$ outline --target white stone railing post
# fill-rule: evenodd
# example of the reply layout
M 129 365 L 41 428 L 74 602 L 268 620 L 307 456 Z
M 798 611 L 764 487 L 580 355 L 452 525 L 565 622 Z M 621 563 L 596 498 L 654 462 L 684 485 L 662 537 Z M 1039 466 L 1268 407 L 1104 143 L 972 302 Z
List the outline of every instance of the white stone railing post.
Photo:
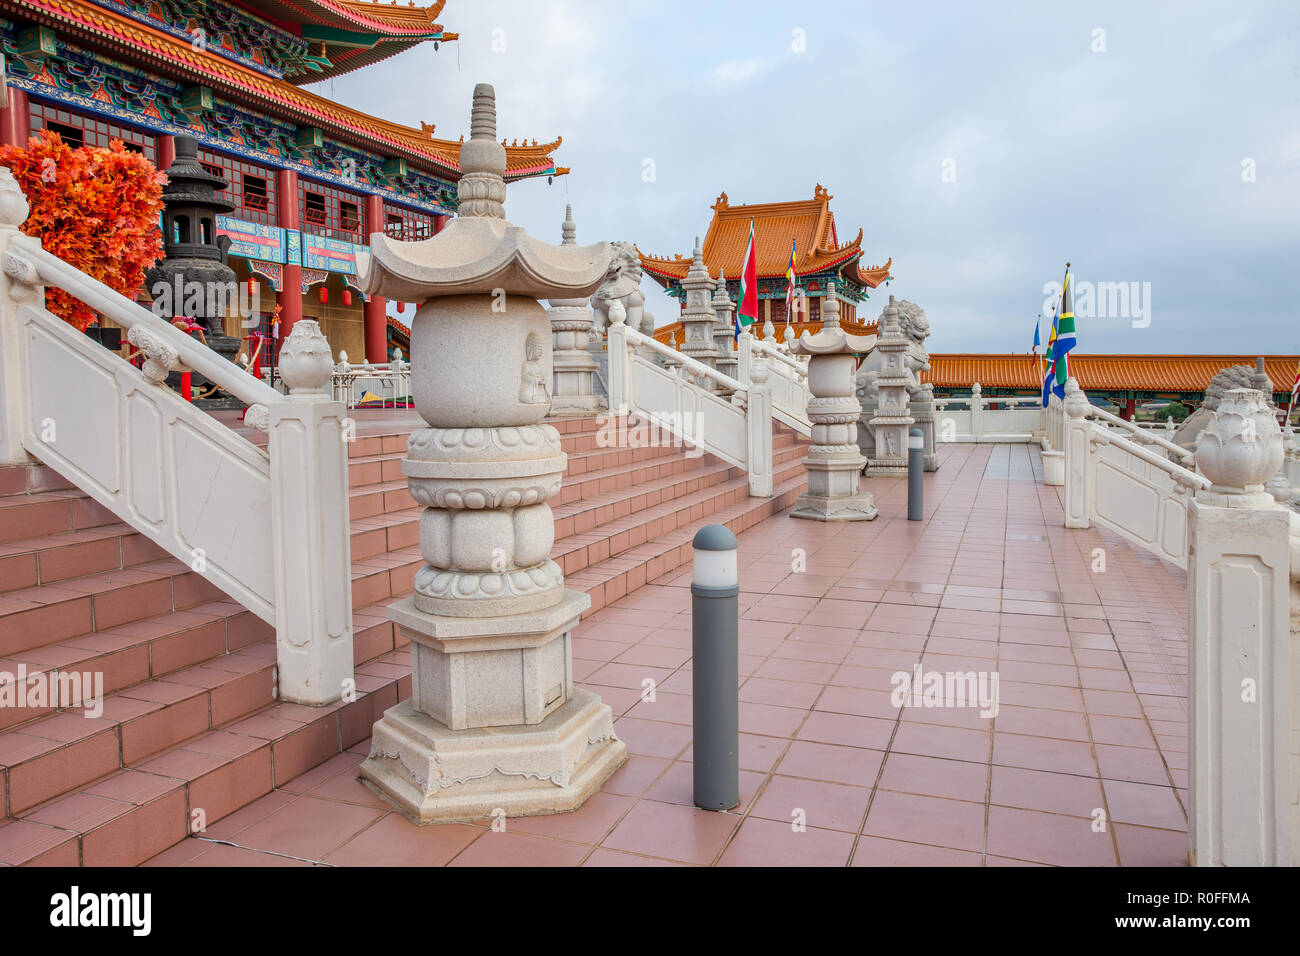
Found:
M 609 320 L 607 332 L 609 410 L 612 415 L 625 414 L 630 402 L 628 375 L 628 347 L 625 322 L 626 312 L 621 302 L 614 300 L 609 303 Z
M 766 361 L 760 357 L 750 366 L 746 405 L 747 451 L 749 473 L 749 495 L 757 497 L 770 497 L 773 492 L 774 479 L 773 468 L 773 431 L 771 390 L 768 381 L 768 369 Z
M 290 391 L 287 400 L 266 407 L 270 465 L 273 562 L 276 570 L 276 626 L 279 699 L 296 703 L 322 705 L 340 699 L 353 675 L 350 533 L 348 491 L 346 405 L 331 398 L 329 387 L 332 365 L 328 343 L 315 320 L 298 321 L 280 351 L 279 370 Z
M 1062 450 L 1064 454 L 1064 527 L 1085 529 L 1090 526 L 1093 490 L 1090 457 L 1093 453 L 1094 424 L 1087 418 L 1089 404 L 1076 379 L 1072 378 L 1066 382 L 1066 396 L 1062 406 L 1063 418 L 1063 431 Z
M 970 404 L 972 441 L 980 442 L 983 432 L 982 421 L 982 388 L 980 383 L 976 382 L 972 384 Z
M 20 330 L 18 318 L 18 299 L 25 296 L 35 303 L 44 304 L 44 289 L 42 285 L 25 286 L 17 297 L 11 294 L 11 277 L 0 269 L 0 463 L 19 463 L 33 460 L 23 445 L 23 424 L 27 419 L 29 397 L 22 385 Z M 6 254 L 14 241 L 37 245 L 39 241 L 23 236 L 18 227 L 27 219 L 29 207 L 24 195 L 8 167 L 0 167 L 0 260 Z
M 1227 390 L 1198 445 L 1195 464 L 1213 486 L 1197 493 L 1189 508 L 1190 538 L 1188 573 L 1189 633 L 1189 861 L 1198 866 L 1288 866 L 1292 863 L 1293 772 L 1291 765 L 1292 653 L 1288 603 L 1292 565 L 1289 512 L 1276 506 L 1263 487 L 1283 460 L 1280 430 L 1263 393 L 1252 389 Z
M 738 364 L 735 377 L 745 386 L 749 386 L 751 381 L 750 374 L 750 368 L 754 351 L 752 334 L 747 330 L 743 330 L 737 338 L 737 358 Z

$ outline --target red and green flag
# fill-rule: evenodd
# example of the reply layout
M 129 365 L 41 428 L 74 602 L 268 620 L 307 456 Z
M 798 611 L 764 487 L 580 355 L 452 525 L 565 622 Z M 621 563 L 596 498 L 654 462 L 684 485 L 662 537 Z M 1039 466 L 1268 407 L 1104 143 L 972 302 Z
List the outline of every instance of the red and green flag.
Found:
M 756 322 L 758 314 L 758 290 L 754 236 L 754 223 L 751 219 L 743 269 L 740 276 L 739 301 L 734 332 L 734 337 L 738 337 L 741 329 Z

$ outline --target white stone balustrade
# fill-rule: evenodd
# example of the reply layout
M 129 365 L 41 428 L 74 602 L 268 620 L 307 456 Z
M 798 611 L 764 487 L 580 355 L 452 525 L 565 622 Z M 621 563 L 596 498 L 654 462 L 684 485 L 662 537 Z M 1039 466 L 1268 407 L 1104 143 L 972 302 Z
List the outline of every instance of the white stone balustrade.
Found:
M 1227 390 L 1197 446 L 1196 464 L 1213 486 L 1197 492 L 1190 510 L 1191 529 L 1188 574 L 1190 667 L 1189 790 L 1189 857 L 1194 866 L 1290 866 L 1293 861 L 1297 769 L 1293 767 L 1292 714 L 1300 688 L 1294 669 L 1290 601 L 1296 559 L 1290 512 L 1276 506 L 1263 487 L 1281 465 L 1283 452 L 1280 431 L 1263 392 L 1251 389 Z
M 159 317 L 60 260 L 17 229 L 27 214 L 27 203 L 8 169 L 0 169 L 0 449 L 6 461 L 41 460 L 100 504 L 275 627 L 277 642 L 277 694 L 284 701 L 320 705 L 340 699 L 353 668 L 345 409 L 328 394 L 332 360 L 315 321 L 297 323 L 281 354 L 289 395 L 283 396 Z M 245 422 L 268 430 L 268 447 L 261 450 L 162 384 L 168 371 L 189 368 L 250 405 Z M 140 370 L 44 309 L 44 287 L 61 288 L 127 330 L 128 338 L 145 356 Z

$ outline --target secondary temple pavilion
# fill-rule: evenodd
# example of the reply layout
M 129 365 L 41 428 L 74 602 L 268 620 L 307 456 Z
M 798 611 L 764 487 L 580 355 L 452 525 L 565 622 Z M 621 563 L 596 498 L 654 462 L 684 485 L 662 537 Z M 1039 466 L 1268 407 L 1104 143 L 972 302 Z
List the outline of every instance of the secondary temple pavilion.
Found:
M 841 243 L 830 202 L 834 197 L 818 183 L 811 199 L 755 204 L 732 205 L 725 191 L 717 198 L 702 248 L 704 263 L 711 277 L 724 273 L 730 298 L 737 302 L 750 225 L 753 220 L 761 324 L 768 321 L 784 327 L 787 317 L 787 273 L 793 241 L 796 254 L 795 270 L 797 286 L 807 298 L 807 312 L 798 316 L 792 326 L 796 334 L 821 328 L 822 301 L 831 282 L 841 305 L 841 326 L 858 335 L 868 331 L 857 318 L 857 309 L 872 291 L 891 278 L 892 258 L 883 265 L 869 266 L 862 261 L 862 229 L 851 242 Z M 663 257 L 640 253 L 641 269 L 664 288 L 668 295 L 686 304 L 682 285 L 692 261 L 691 255 Z M 678 333 L 680 322 L 658 329 L 655 337 L 663 341 Z

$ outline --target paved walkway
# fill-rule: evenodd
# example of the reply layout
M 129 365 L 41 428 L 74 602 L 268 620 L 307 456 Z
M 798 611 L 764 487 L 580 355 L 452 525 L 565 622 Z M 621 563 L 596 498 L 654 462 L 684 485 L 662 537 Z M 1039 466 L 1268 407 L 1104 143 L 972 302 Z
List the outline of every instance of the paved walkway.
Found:
M 1186 851 L 1186 617 L 1184 575 L 1104 532 L 1064 530 L 1059 490 L 1042 485 L 1039 453 L 1026 445 L 943 446 L 940 471 L 927 477 L 927 521 L 909 524 L 902 479 L 868 480 L 881 514 L 874 522 L 825 525 L 777 515 L 741 535 L 741 807 L 727 814 L 692 807 L 689 570 L 660 579 L 582 622 L 574 637 L 574 676 L 612 705 L 632 757 L 578 813 L 508 820 L 504 833 L 476 825 L 416 827 L 355 780 L 368 741 L 302 776 L 151 861 L 163 865 L 940 865 L 1183 865 Z M 918 663 L 925 672 L 997 672 L 1000 708 L 990 720 L 971 707 L 895 707 L 890 696 L 893 675 Z M 641 700 L 644 679 L 655 680 L 654 702 Z M 391 656 L 392 667 L 409 669 L 406 650 Z

